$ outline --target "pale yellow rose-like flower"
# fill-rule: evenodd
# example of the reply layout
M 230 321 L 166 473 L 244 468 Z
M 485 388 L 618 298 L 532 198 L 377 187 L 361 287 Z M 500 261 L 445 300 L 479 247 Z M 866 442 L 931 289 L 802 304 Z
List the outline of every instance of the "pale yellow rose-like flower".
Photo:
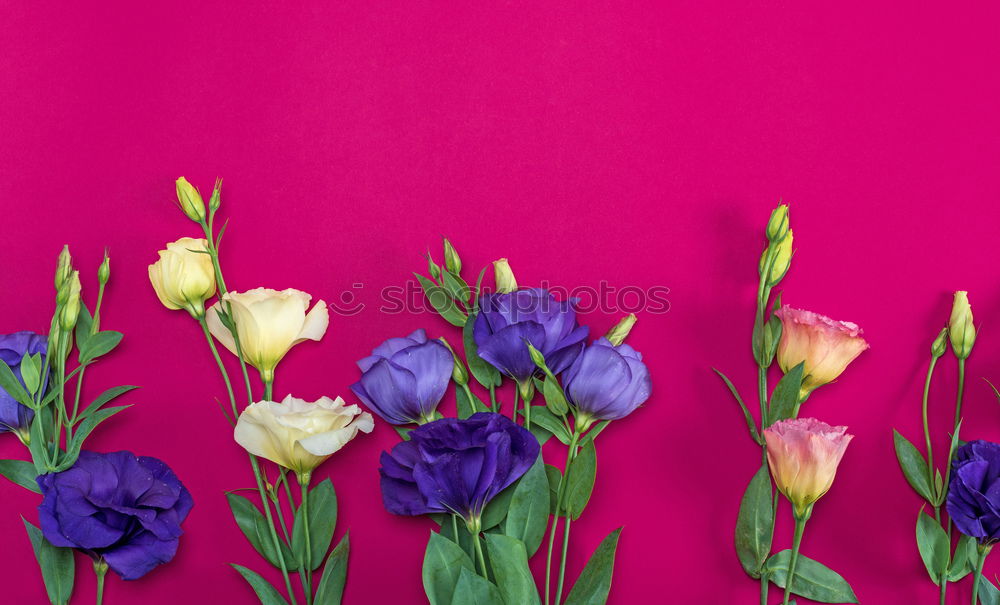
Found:
M 248 406 L 240 415 L 234 431 L 234 440 L 253 455 L 265 458 L 296 473 L 301 481 L 308 481 L 309 474 L 330 456 L 342 448 L 360 432 L 369 433 L 375 428 L 371 414 L 361 411 L 357 405 L 348 405 L 338 396 L 335 400 L 324 396 L 315 402 L 307 402 L 288 395 L 282 402 L 262 401 Z
M 229 329 L 223 325 L 217 313 L 224 308 L 230 309 L 235 323 L 245 361 L 259 370 L 264 382 L 272 382 L 275 367 L 293 346 L 306 340 L 319 341 L 326 332 L 329 321 L 329 313 L 325 302 L 321 300 L 309 311 L 311 295 L 295 289 L 278 290 L 258 288 L 241 293 L 231 291 L 225 294 L 212 306 L 207 315 L 208 327 L 213 336 L 231 352 L 237 353 L 235 341 Z
M 949 334 L 953 350 L 958 358 L 963 360 L 968 358 L 974 345 L 977 336 L 967 291 L 955 291 L 954 296 L 954 301 L 949 323 Z
M 846 433 L 848 427 L 832 426 L 813 418 L 780 420 L 764 431 L 769 468 L 779 491 L 793 504 L 797 519 L 807 515 L 810 507 L 831 488 L 838 466 L 853 436 Z
M 199 319 L 205 316 L 204 301 L 215 294 L 216 290 L 215 274 L 211 258 L 208 254 L 192 250 L 207 250 L 208 240 L 185 237 L 167 244 L 166 250 L 159 251 L 159 260 L 148 268 L 150 281 L 158 297 L 164 306 L 171 310 L 185 309 L 194 317 Z

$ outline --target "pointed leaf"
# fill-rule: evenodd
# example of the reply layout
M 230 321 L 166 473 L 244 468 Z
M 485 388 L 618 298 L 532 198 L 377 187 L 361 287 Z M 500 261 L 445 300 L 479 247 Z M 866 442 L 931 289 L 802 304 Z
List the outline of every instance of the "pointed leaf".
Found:
M 287 601 L 283 597 L 279 591 L 260 575 L 253 571 L 245 567 L 235 564 L 230 564 L 250 585 L 259 599 L 262 605 L 287 605 Z
M 80 346 L 78 360 L 81 365 L 86 364 L 93 360 L 106 354 L 118 346 L 124 335 L 120 332 L 107 330 L 98 332 L 94 334 L 86 341 L 84 345 Z
M 915 446 L 898 432 L 894 430 L 893 435 L 894 446 L 898 462 L 907 480 L 916 492 L 927 501 L 933 502 L 927 475 L 927 464 L 922 454 L 917 450 Z
M 72 549 L 54 546 L 46 540 L 40 529 L 21 517 L 32 545 L 35 556 L 40 568 L 50 603 L 54 605 L 61 605 L 68 602 L 72 594 L 74 582 L 75 568 Z
M 491 386 L 499 386 L 502 381 L 499 371 L 483 359 L 478 354 L 478 348 L 474 338 L 474 327 L 476 316 L 474 312 L 468 319 L 463 328 L 463 345 L 467 362 L 470 370 L 478 382 L 487 389 Z
M 734 385 L 727 376 L 717 369 L 713 368 L 713 370 L 724 382 L 729 390 L 740 406 L 743 413 L 748 430 L 752 439 L 759 444 L 764 444 L 757 429 L 756 423 L 748 408 Z
M 966 535 L 961 535 L 957 544 L 952 562 L 949 568 L 948 577 L 948 581 L 952 582 L 956 582 L 962 579 L 967 575 L 972 572 L 978 555 L 976 541 L 974 538 Z
M 1000 605 L 1000 592 L 985 575 L 980 577 L 979 600 L 982 605 Z
M 922 511 L 918 513 L 916 528 L 916 538 L 919 552 L 930 577 L 935 584 L 939 585 L 947 572 L 950 558 L 950 543 L 944 529 L 932 518 Z
M 292 536 L 292 550 L 297 560 L 311 570 L 318 569 L 323 562 L 332 540 L 337 520 L 338 508 L 336 494 L 330 479 L 325 479 L 309 491 L 308 502 L 309 532 L 311 553 L 306 553 L 306 530 L 301 505 L 296 512 Z
M 347 568 L 350 548 L 349 533 L 345 535 L 328 557 L 322 573 L 322 578 L 319 583 L 313 605 L 340 605 L 346 581 Z
M 18 402 L 30 408 L 36 407 L 30 396 L 25 389 L 6 362 L 0 359 L 0 390 L 4 391 Z
M 516 485 L 504 525 L 504 533 L 521 541 L 529 557 L 535 554 L 541 544 L 549 518 L 549 485 L 542 457 L 540 453 L 534 463 Z
M 735 544 L 738 557 L 746 573 L 755 578 L 759 578 L 766 559 L 770 553 L 772 540 L 771 527 L 774 516 L 771 480 L 767 466 L 761 466 L 751 480 L 741 500 L 735 534 Z
M 132 385 L 124 385 L 108 389 L 102 393 L 81 412 L 79 416 L 81 420 L 86 418 L 100 409 L 106 404 L 118 397 L 126 393 L 140 387 Z
M 253 547 L 274 567 L 280 567 L 273 540 L 268 523 L 265 517 L 249 499 L 234 493 L 227 493 L 226 496 L 236 523 Z M 278 541 L 287 570 L 293 571 L 298 569 L 298 563 L 288 546 L 279 536 Z
M 505 605 L 498 588 L 487 580 L 463 567 L 459 569 L 459 576 L 453 596 L 452 605 Z
M 512 498 L 519 482 L 515 482 L 496 495 L 486 506 L 482 516 L 481 522 L 483 531 L 493 528 L 502 523 L 508 514 Z M 444 515 L 446 519 L 450 521 L 450 515 Z
M 804 369 L 804 361 L 789 371 L 778 383 L 772 393 L 766 426 L 770 426 L 778 421 L 792 418 L 798 405 Z
M 578 520 L 590 499 L 594 486 L 596 475 L 596 466 L 597 462 L 595 445 L 593 441 L 589 441 L 581 450 L 580 454 L 575 458 L 567 472 L 566 505 L 567 511 L 573 520 Z
M 607 600 L 611 587 L 616 549 L 618 541 L 622 528 L 618 528 L 605 537 L 591 556 L 575 583 L 566 600 L 564 605 L 603 605 Z
M 496 582 L 505 605 L 537 605 L 540 601 L 539 594 L 532 575 L 528 565 L 528 555 L 523 542 L 516 538 L 507 535 L 487 533 L 484 538 L 493 564 L 492 567 L 496 576 Z
M 467 316 L 461 311 L 456 303 L 445 289 L 435 284 L 427 278 L 419 274 L 414 273 L 423 290 L 428 301 L 438 314 L 448 322 L 458 327 L 462 327 L 466 324 Z
M 59 471 L 65 470 L 74 464 L 78 457 L 85 440 L 93 431 L 98 425 L 112 416 L 130 407 L 130 405 L 121 406 L 102 409 L 91 414 L 81 422 L 70 443 L 65 456 L 61 459 L 59 464 L 55 470 Z
M 423 563 L 422 576 L 425 593 L 431 605 L 451 605 L 455 593 L 461 570 L 474 571 L 473 563 L 464 550 L 455 543 L 439 534 L 431 532 Z
M 40 489 L 36 481 L 36 478 L 38 474 L 33 463 L 29 461 L 19 460 L 0 460 L 0 474 L 12 482 L 18 485 L 36 493 L 41 493 Z
M 795 577 L 792 586 L 792 592 L 800 596 L 823 603 L 859 603 L 853 590 L 843 577 L 820 563 L 805 556 L 800 553 L 796 565 Z M 767 568 L 771 575 L 772 581 L 781 588 L 785 588 L 791 551 L 786 548 L 772 556 L 767 563 Z

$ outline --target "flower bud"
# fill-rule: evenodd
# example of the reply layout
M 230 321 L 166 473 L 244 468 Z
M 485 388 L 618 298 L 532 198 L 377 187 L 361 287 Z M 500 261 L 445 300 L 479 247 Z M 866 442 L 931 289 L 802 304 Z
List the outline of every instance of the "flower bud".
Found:
M 789 268 L 792 255 L 793 233 L 790 229 L 781 241 L 769 245 L 761 257 L 759 270 L 762 277 L 768 269 L 768 256 L 773 253 L 773 259 L 771 262 L 770 270 L 767 275 L 767 284 L 773 286 L 782 280 Z
M 463 362 L 459 359 L 451 345 L 442 337 L 438 339 L 451 353 L 454 362 L 452 372 L 452 378 L 458 385 L 463 386 L 468 384 L 469 375 Z
M 62 285 L 69 276 L 72 270 L 72 259 L 67 245 L 64 246 L 58 258 L 57 269 L 55 275 L 55 288 L 58 293 L 61 289 Z
M 637 319 L 636 315 L 633 313 L 625 317 L 608 332 L 605 337 L 614 347 L 622 344 L 629 334 Z
M 455 274 L 460 273 L 462 267 L 460 258 L 457 252 L 448 239 L 444 238 L 444 246 L 445 266 L 448 271 Z
M 108 283 L 110 276 L 110 260 L 106 250 L 105 254 L 102 262 L 98 270 L 98 277 L 100 285 L 104 285 Z
M 159 251 L 159 260 L 148 267 L 150 281 L 161 303 L 170 310 L 185 309 L 197 320 L 205 316 L 204 301 L 216 293 L 215 274 L 211 257 L 207 253 L 197 252 L 209 249 L 206 239 L 185 238 L 167 244 L 166 249 Z
M 211 212 L 217 211 L 221 205 L 221 195 L 222 179 L 217 177 L 209 203 L 209 208 Z
M 198 190 L 187 181 L 184 177 L 179 177 L 176 182 L 176 191 L 178 202 L 182 210 L 192 221 L 199 222 L 203 221 L 205 217 L 205 204 Z
M 947 327 L 942 329 L 932 344 L 931 351 L 934 358 L 939 358 L 945 354 L 948 336 L 949 331 Z
M 530 357 L 534 364 L 540 369 L 546 369 L 546 363 L 544 355 L 539 350 L 529 343 L 527 345 L 529 352 Z
M 64 284 L 64 288 L 67 292 L 66 303 L 61 307 L 59 323 L 62 330 L 69 332 L 73 329 L 77 321 L 80 310 L 80 296 L 81 286 L 78 271 L 73 271 L 69 278 Z
M 440 279 L 441 273 L 440 267 L 434 261 L 429 252 L 427 256 L 428 265 L 428 269 L 431 276 L 434 280 Z
M 768 239 L 772 242 L 776 242 L 781 241 L 789 230 L 788 204 L 781 204 L 773 211 L 768 223 L 766 233 Z
M 949 333 L 953 351 L 958 358 L 963 360 L 969 357 L 976 338 L 976 332 L 973 322 L 973 317 L 967 291 L 955 291 L 953 306 L 949 324 Z
M 501 259 L 494 261 L 496 291 L 499 293 L 508 293 L 518 290 L 518 284 L 506 257 Z

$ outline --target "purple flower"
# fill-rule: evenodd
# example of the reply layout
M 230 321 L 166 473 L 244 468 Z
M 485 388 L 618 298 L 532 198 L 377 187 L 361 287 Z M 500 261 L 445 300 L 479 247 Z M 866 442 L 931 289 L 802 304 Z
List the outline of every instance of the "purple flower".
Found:
M 18 380 L 24 384 L 20 368 L 21 361 L 25 354 L 32 355 L 38 353 L 42 355 L 42 368 L 44 373 L 44 363 L 47 346 L 47 337 L 28 331 L 23 331 L 10 334 L 0 335 L 0 357 L 11 369 Z M 0 387 L 0 432 L 27 432 L 34 415 L 32 410 L 18 402 Z
M 989 544 L 1000 540 L 1000 445 L 987 441 L 977 440 L 968 443 L 957 450 L 953 461 L 952 472 L 947 498 L 947 512 L 960 532 L 978 540 L 980 544 Z
M 480 356 L 504 374 L 521 384 L 526 383 L 536 372 L 536 367 L 531 358 L 526 343 L 530 343 L 544 355 L 548 366 L 554 373 L 559 373 L 568 367 L 581 352 L 589 332 L 589 328 L 578 325 L 574 307 L 576 300 L 558 301 L 546 289 L 522 289 L 510 293 L 486 294 L 479 299 L 479 311 L 476 317 L 473 334 Z
M 46 539 L 55 546 L 77 548 L 96 558 L 102 556 L 111 569 L 127 580 L 137 579 L 162 563 L 169 562 L 175 554 L 182 531 L 180 525 L 194 505 L 190 494 L 167 465 L 156 458 L 140 457 L 125 451 L 105 454 L 83 451 L 73 466 L 62 472 L 40 476 L 37 480 L 43 495 L 39 510 L 41 529 Z
M 446 391 L 454 365 L 453 355 L 446 346 L 437 340 L 428 340 L 424 331 L 420 329 L 404 338 L 391 338 L 373 350 L 371 355 L 357 362 L 363 373 L 360 380 L 350 387 L 367 407 L 391 424 L 405 424 L 429 420 Z
M 649 372 L 642 360 L 641 354 L 626 344 L 614 346 L 605 338 L 601 338 L 585 349 L 563 375 L 564 386 L 568 400 L 582 413 L 595 420 L 613 420 L 623 418 L 648 399 L 651 392 L 651 382 Z
M 462 516 L 468 521 L 478 519 L 487 503 L 502 490 L 520 478 L 537 459 L 541 447 L 531 433 L 500 414 L 481 411 L 464 420 L 445 418 L 421 426 L 409 433 L 409 438 L 381 456 L 381 483 L 384 505 L 390 513 L 401 515 L 416 515 L 446 512 Z

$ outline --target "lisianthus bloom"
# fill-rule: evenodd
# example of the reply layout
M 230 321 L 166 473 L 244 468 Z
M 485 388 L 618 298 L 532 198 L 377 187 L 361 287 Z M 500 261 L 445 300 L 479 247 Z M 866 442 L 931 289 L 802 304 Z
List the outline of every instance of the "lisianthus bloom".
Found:
M 197 252 L 207 250 L 207 240 L 184 237 L 167 244 L 166 250 L 159 251 L 159 260 L 148 268 L 150 281 L 158 297 L 163 305 L 172 310 L 185 309 L 195 318 L 202 318 L 205 314 L 204 302 L 215 294 L 216 290 L 215 274 L 211 258 L 207 253 Z
M 420 329 L 403 338 L 390 338 L 373 350 L 371 355 L 360 360 L 357 364 L 363 373 L 360 380 L 351 386 L 352 391 L 361 399 L 364 404 L 390 424 L 403 424 L 430 421 L 436 408 L 445 393 L 455 364 L 453 355 L 446 346 L 437 340 L 428 340 L 424 330 Z
M 769 466 L 777 488 L 793 504 L 797 518 L 801 517 L 814 503 L 831 488 L 837 468 L 853 436 L 846 433 L 848 427 L 842 426 L 835 427 L 813 418 L 780 420 L 764 431 Z
M 43 536 L 54 546 L 75 548 L 105 560 L 110 568 L 127 580 L 137 579 L 162 563 L 169 562 L 175 554 L 182 531 L 180 526 L 193 506 L 191 495 L 168 466 L 157 458 L 141 457 L 125 451 L 103 454 L 84 450 L 72 467 L 59 473 L 42 475 L 36 479 L 44 497 L 38 509 Z
M 22 360 L 25 355 L 41 354 L 43 362 L 41 367 L 44 374 L 47 337 L 28 331 L 22 331 L 10 334 L 0 335 L 0 359 L 8 365 L 17 379 L 24 385 L 20 365 Z M 14 399 L 14 398 L 0 387 L 0 432 L 15 432 L 25 441 L 35 412 Z
M 972 311 L 967 291 L 955 291 L 954 296 L 953 306 L 949 322 L 949 335 L 953 350 L 959 359 L 967 359 L 970 354 L 976 339 L 976 331 L 973 321 Z
M 251 454 L 265 458 L 296 473 L 302 478 L 343 447 L 357 435 L 358 431 L 370 433 L 374 427 L 372 416 L 355 405 L 348 405 L 339 397 L 333 400 L 324 396 L 315 402 L 307 402 L 288 395 L 282 402 L 262 401 L 248 406 L 240 415 L 234 431 L 234 439 Z
M 850 363 L 870 347 L 861 335 L 864 331 L 855 323 L 837 321 L 809 311 L 790 308 L 786 304 L 774 314 L 782 321 L 782 333 L 777 352 L 778 363 L 783 372 L 788 372 L 800 363 L 804 363 L 800 400 L 805 398 L 816 388 L 833 381 L 843 372 Z
M 391 513 L 399 515 L 418 515 L 430 513 L 451 513 L 463 517 L 471 527 L 475 527 L 487 503 L 501 491 L 521 477 L 537 459 L 540 449 L 537 439 L 527 430 L 502 415 L 490 412 L 479 412 L 466 419 L 444 418 L 422 425 L 409 433 L 409 440 L 397 444 L 392 450 L 381 455 L 381 486 L 385 507 Z
M 523 289 L 512 292 L 481 295 L 473 332 L 479 355 L 501 372 L 525 386 L 537 370 L 527 348 L 528 342 L 541 352 L 553 374 L 566 370 L 582 350 L 590 329 L 578 325 L 573 300 L 559 301 L 545 289 Z
M 231 331 L 223 325 L 218 315 L 220 310 L 230 308 L 236 325 L 245 361 L 259 370 L 266 383 L 272 380 L 275 367 L 293 346 L 306 340 L 319 341 L 326 332 L 329 321 L 329 313 L 324 301 L 320 300 L 309 310 L 311 295 L 295 289 L 278 290 L 257 288 L 242 293 L 230 291 L 211 307 L 207 315 L 208 327 L 213 336 L 229 350 L 236 354 L 236 346 Z
M 627 344 L 613 346 L 607 338 L 601 338 L 586 348 L 566 371 L 563 376 L 564 389 L 568 399 L 578 411 L 577 423 L 595 420 L 616 420 L 626 416 L 647 400 L 651 392 L 651 381 L 649 372 L 642 360 L 642 355 Z
M 946 505 L 949 516 L 962 533 L 978 540 L 981 545 L 992 544 L 1000 540 L 1000 445 L 988 441 L 976 440 L 968 443 L 957 450 L 953 462 L 951 478 L 948 489 Z

